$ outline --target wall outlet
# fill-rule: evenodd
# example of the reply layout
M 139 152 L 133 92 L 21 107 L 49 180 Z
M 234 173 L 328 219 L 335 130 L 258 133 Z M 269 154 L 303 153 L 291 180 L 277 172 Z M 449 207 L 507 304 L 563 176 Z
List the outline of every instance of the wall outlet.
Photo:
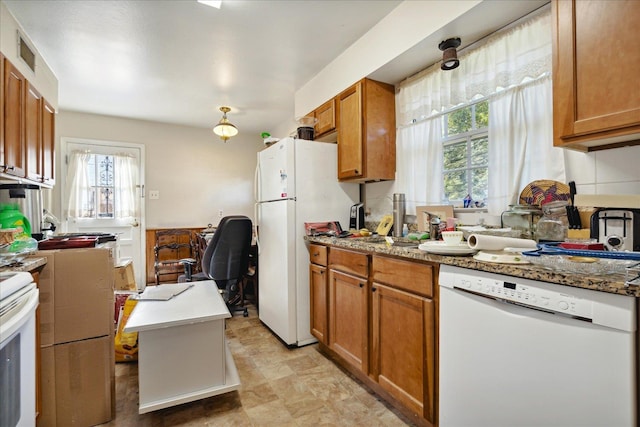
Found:
M 223 218 L 223 210 L 221 209 L 219 209 L 218 213 L 218 217 L 221 218 Z
M 149 198 L 153 200 L 156 200 L 160 198 L 160 194 L 159 190 L 150 190 L 149 193 Z

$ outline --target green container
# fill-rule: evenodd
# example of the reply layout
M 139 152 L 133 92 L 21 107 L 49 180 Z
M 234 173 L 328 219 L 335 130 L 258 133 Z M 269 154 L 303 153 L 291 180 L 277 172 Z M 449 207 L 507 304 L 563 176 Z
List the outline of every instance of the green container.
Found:
M 0 206 L 0 224 L 2 229 L 15 228 L 20 228 L 24 231 L 16 235 L 16 239 L 27 238 L 31 238 L 31 227 L 29 221 L 21 212 L 17 204 L 5 204 Z

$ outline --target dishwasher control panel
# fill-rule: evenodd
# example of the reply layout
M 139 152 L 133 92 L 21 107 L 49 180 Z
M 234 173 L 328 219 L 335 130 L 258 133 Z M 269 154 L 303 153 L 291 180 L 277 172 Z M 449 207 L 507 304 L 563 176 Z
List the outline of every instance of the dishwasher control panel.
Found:
M 581 299 L 567 293 L 544 289 L 540 287 L 523 284 L 515 277 L 513 281 L 468 275 L 456 274 L 454 280 L 453 287 L 494 298 L 522 304 L 554 312 L 565 313 L 569 315 L 592 320 L 593 312 L 593 301 Z

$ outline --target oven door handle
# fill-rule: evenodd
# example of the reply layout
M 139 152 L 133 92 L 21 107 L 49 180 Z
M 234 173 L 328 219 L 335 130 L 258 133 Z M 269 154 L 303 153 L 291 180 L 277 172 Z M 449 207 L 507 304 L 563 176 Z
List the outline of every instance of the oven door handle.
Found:
M 25 293 L 17 307 L 0 317 L 0 342 L 3 342 L 10 337 L 25 324 L 28 322 L 32 311 L 35 312 L 39 302 L 39 290 L 35 288 Z

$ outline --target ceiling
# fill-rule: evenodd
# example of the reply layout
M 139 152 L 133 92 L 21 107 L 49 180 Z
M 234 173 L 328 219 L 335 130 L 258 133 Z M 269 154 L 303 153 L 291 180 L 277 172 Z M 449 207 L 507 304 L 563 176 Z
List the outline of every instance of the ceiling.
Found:
M 229 120 L 243 132 L 254 132 L 258 138 L 261 132 L 292 118 L 295 91 L 303 85 L 399 4 L 401 0 L 381 1 L 224 1 L 221 8 L 217 9 L 189 0 L 140 1 L 120 0 L 26 1 L 4 1 L 59 80 L 59 108 L 65 110 L 78 111 L 210 128 L 221 118 L 220 106 L 230 106 Z
M 244 134 L 259 136 L 261 132 L 293 120 L 295 92 L 403 1 L 399 0 L 282 0 L 224 0 L 220 10 L 190 0 L 71 0 L 2 0 L 24 29 L 59 80 L 59 109 L 210 128 L 221 118 L 220 106 L 230 106 L 229 120 Z M 391 83 L 395 83 L 437 61 L 440 53 L 434 48 L 441 39 L 455 35 L 463 38 L 463 47 L 534 9 L 549 0 L 528 0 L 524 1 L 483 1 L 477 9 L 484 15 L 470 14 L 452 25 L 444 27 L 370 76 Z

